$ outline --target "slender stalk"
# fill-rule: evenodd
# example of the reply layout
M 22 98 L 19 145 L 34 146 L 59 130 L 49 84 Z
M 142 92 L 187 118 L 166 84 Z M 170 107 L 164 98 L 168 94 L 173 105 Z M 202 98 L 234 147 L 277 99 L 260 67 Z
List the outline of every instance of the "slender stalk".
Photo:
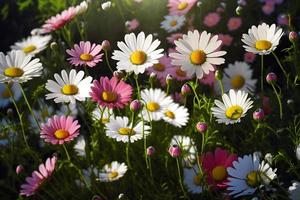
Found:
M 180 162 L 178 156 L 176 159 L 178 174 L 180 186 L 185 198 L 188 199 L 189 199 L 185 191 L 182 181 L 181 171 L 180 166 Z
M 152 170 L 151 159 L 150 157 L 148 158 L 149 168 L 150 175 L 152 182 L 153 184 L 154 182 Z
M 271 83 L 271 85 L 277 98 L 279 106 L 280 118 L 281 119 L 282 119 L 283 113 L 282 109 L 282 105 L 279 93 L 277 91 L 273 83 Z
M 261 78 L 260 76 L 261 79 L 260 80 L 261 84 L 260 82 L 261 87 L 261 91 L 263 94 L 264 90 L 264 86 L 263 88 L 264 80 L 264 59 L 262 54 L 261 56 Z
M 41 130 L 40 124 L 39 123 L 35 115 L 34 114 L 32 109 L 29 103 L 25 93 L 23 89 L 21 84 L 19 82 L 19 85 L 21 89 L 21 91 L 26 103 L 29 110 L 37 125 L 40 130 Z
M 284 74 L 288 82 L 288 79 L 289 81 L 288 75 L 280 61 L 276 54 L 273 52 L 272 53 L 275 58 L 277 62 Z
M 134 77 L 137 89 L 138 97 L 139 101 L 141 99 L 140 88 L 138 81 L 138 75 L 134 75 Z
M 108 56 L 108 51 L 106 50 L 104 50 L 105 55 L 105 59 L 108 66 L 111 72 L 112 74 L 113 72 L 113 70 L 110 64 Z
M 71 159 L 67 149 L 64 143 L 63 145 L 62 145 L 66 154 L 68 160 L 71 161 Z
M 197 87 L 198 86 L 197 82 L 197 78 L 196 81 L 196 85 L 195 83 L 196 86 L 192 85 L 194 84 L 189 84 L 193 91 L 195 97 L 197 101 L 199 108 L 200 108 L 201 101 L 198 96 L 196 92 Z
M 132 131 L 133 133 L 134 122 L 135 114 L 133 110 L 132 114 L 131 123 L 132 123 L 131 125 L 131 129 L 130 129 L 131 131 L 128 135 L 128 141 L 126 147 L 126 157 L 127 163 L 129 168 L 132 169 L 130 161 L 129 152 L 130 142 L 130 138 Z
M 224 87 L 222 81 L 223 80 L 218 80 L 218 83 L 221 90 L 221 93 L 223 96 L 224 92 Z
M 142 123 L 142 130 L 144 142 L 144 152 L 145 162 L 148 170 L 149 166 L 149 163 L 147 157 L 147 141 L 146 136 L 144 132 L 144 122 L 145 124 L 143 115 L 141 115 Z

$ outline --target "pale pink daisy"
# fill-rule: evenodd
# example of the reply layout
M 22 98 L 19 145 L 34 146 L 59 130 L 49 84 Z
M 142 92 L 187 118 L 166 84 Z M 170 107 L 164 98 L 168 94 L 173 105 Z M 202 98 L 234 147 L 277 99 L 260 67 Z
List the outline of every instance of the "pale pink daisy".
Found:
M 182 39 L 183 34 L 181 33 L 175 33 L 171 34 L 169 37 L 166 38 L 167 40 L 170 44 L 174 44 L 174 40 L 175 41 L 179 39 Z
M 73 117 L 69 116 L 60 116 L 54 115 L 53 117 L 48 119 L 47 123 L 42 125 L 40 136 L 42 138 L 47 142 L 54 144 L 63 144 L 64 142 L 68 142 L 73 140 L 73 139 L 79 135 L 79 130 L 80 126 L 78 123 L 78 121 L 73 119 Z
M 241 27 L 242 23 L 242 19 L 239 17 L 232 17 L 228 20 L 227 27 L 229 31 L 233 31 L 236 30 Z
M 198 0 L 169 0 L 168 5 L 170 15 L 184 15 L 190 11 L 197 1 Z
M 53 158 L 48 158 L 45 163 L 46 164 L 43 163 L 39 165 L 39 169 L 33 172 L 31 176 L 26 178 L 26 183 L 25 183 L 21 185 L 20 194 L 28 197 L 33 195 L 39 190 L 41 185 L 51 176 L 55 168 L 57 157 L 55 156 L 51 157 Z
M 221 46 L 225 45 L 223 46 L 230 46 L 233 40 L 233 37 L 229 36 L 231 35 L 225 34 L 218 34 L 219 39 L 222 41 L 222 44 Z
M 205 17 L 203 23 L 206 26 L 211 28 L 212 27 L 216 26 L 219 22 L 221 18 L 219 14 L 215 12 L 210 12 L 212 13 L 208 13 Z
M 127 21 L 125 24 L 125 25 L 128 30 L 129 31 L 133 31 L 138 28 L 140 24 L 138 20 L 136 19 L 132 19 L 131 21 Z
M 100 54 L 101 49 L 102 51 L 102 46 L 94 43 L 92 45 L 89 41 L 83 42 L 85 41 L 81 41 L 79 44 L 75 44 L 73 49 L 67 49 L 66 51 L 71 57 L 67 59 L 71 64 L 76 66 L 81 65 L 86 65 L 90 67 L 94 67 L 97 63 L 102 61 L 102 58 L 103 54 Z
M 254 53 L 250 52 L 246 52 L 244 55 L 244 61 L 249 63 L 253 63 L 256 57 L 256 55 Z
M 93 85 L 91 88 L 92 91 L 90 93 L 91 96 L 93 101 L 97 102 L 101 107 L 107 107 L 111 109 L 116 108 L 124 108 L 131 100 L 132 93 L 132 89 L 131 85 L 128 84 L 121 80 L 117 80 L 119 79 L 113 76 L 110 80 L 108 77 L 100 77 L 100 81 L 96 80 L 94 80 Z
M 159 63 L 155 64 L 151 67 L 146 69 L 147 70 L 147 74 L 150 75 L 152 73 L 156 74 L 156 76 L 158 79 L 162 79 L 165 80 L 166 76 L 169 74 L 170 70 L 171 66 L 172 68 L 171 62 L 171 58 L 167 57 L 169 56 L 164 55 L 163 57 L 159 58 Z
M 272 3 L 267 3 L 262 7 L 262 11 L 263 11 L 265 15 L 270 15 L 274 12 L 275 8 L 275 5 Z
M 187 75 L 187 73 L 186 72 L 182 70 L 180 66 L 172 66 L 174 67 L 170 68 L 170 73 L 172 76 L 174 78 L 179 81 L 189 80 L 193 77 Z
M 59 29 L 64 26 L 64 25 L 68 23 L 76 16 L 77 12 L 75 7 L 71 7 L 66 10 L 63 11 L 55 16 L 53 16 L 47 20 L 46 20 L 44 25 L 42 27 L 42 32 L 45 33 L 49 33 L 58 29 Z

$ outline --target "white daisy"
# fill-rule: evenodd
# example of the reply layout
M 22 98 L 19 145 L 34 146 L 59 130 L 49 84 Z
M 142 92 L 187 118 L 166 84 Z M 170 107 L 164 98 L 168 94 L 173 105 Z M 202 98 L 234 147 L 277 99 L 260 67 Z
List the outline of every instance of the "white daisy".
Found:
M 47 46 L 51 39 L 51 35 L 33 35 L 35 36 L 30 36 L 27 38 L 26 38 L 21 41 L 17 42 L 13 45 L 10 48 L 14 50 L 22 50 L 25 54 L 29 54 L 34 55 L 44 50 Z
M 42 63 L 40 63 L 40 59 L 36 58 L 32 60 L 31 61 L 32 57 L 31 55 L 26 55 L 23 51 L 17 50 L 12 50 L 5 56 L 1 51 L 0 54 L 0 83 L 11 82 L 17 82 L 22 83 L 32 79 L 33 77 L 37 77 L 41 76 L 42 72 Z
M 257 81 L 258 80 L 252 79 L 253 71 L 250 67 L 246 62 L 240 62 L 236 61 L 234 64 L 230 64 L 227 66 L 229 67 L 224 69 L 224 75 L 222 80 L 224 87 L 224 91 L 226 92 L 230 90 L 231 88 L 235 90 L 242 90 L 246 92 L 253 93 L 255 90 L 255 85 Z
M 141 98 L 145 105 L 143 109 L 142 114 L 145 120 L 152 121 L 150 120 L 157 121 L 164 117 L 164 112 L 163 112 L 173 101 L 171 97 L 166 95 L 166 93 L 160 89 L 156 88 L 156 89 L 149 88 L 151 89 L 144 89 L 141 93 Z
M 181 127 L 186 125 L 189 119 L 189 116 L 188 109 L 176 103 L 170 103 L 163 111 L 163 119 L 167 122 L 177 127 Z
M 97 109 L 96 107 L 92 114 L 92 117 L 94 121 L 99 121 L 99 120 L 104 124 L 110 122 L 110 118 L 114 118 L 114 114 L 112 109 L 106 108 L 100 110 L 98 106 Z
M 76 72 L 76 70 L 72 69 L 68 75 L 66 71 L 64 70 L 61 71 L 61 77 L 58 73 L 54 74 L 54 79 L 55 77 L 56 82 L 52 80 L 48 80 L 46 84 L 45 88 L 51 92 L 51 93 L 46 95 L 46 99 L 54 99 L 55 103 L 60 103 L 62 102 L 75 104 L 76 100 L 81 101 L 85 101 L 86 97 L 90 97 L 90 95 L 89 95 L 92 79 L 93 78 L 89 76 L 85 78 L 84 79 L 84 72 L 82 71 Z
M 224 63 L 225 59 L 220 57 L 227 53 L 224 51 L 218 51 L 217 49 L 221 46 L 222 42 L 221 40 L 218 40 L 218 35 L 211 37 L 211 34 L 204 31 L 200 35 L 199 31 L 195 30 L 193 32 L 191 31 L 188 32 L 187 35 L 184 34 L 182 39 L 174 41 L 176 45 L 176 49 L 177 53 L 170 53 L 170 57 L 172 57 L 172 64 L 177 66 L 181 66 L 181 69 L 187 73 L 187 76 L 192 76 L 196 74 L 197 79 L 201 79 L 204 74 L 209 74 L 210 71 L 214 71 L 213 65 L 219 65 Z
M 186 136 L 178 135 L 174 135 L 171 141 L 170 146 L 174 146 L 175 145 L 180 147 L 183 159 L 185 166 L 191 167 L 195 162 L 196 160 L 196 154 L 197 150 L 194 142 L 190 137 Z
M 293 200 L 299 200 L 300 194 L 300 183 L 297 181 L 293 182 L 292 184 L 288 189 L 288 190 L 290 194 L 290 199 Z
M 78 137 L 76 144 L 74 145 L 74 149 L 77 153 L 79 156 L 85 157 L 86 155 L 85 148 L 86 144 L 85 140 L 83 136 L 79 136 L 81 137 Z
M 132 129 L 132 123 L 129 123 L 129 119 L 126 117 L 121 117 L 117 116 L 116 119 L 111 118 L 109 122 L 106 124 L 106 136 L 110 137 L 111 138 L 115 138 L 118 142 L 121 141 L 125 143 L 129 141 L 129 137 L 130 139 L 130 143 L 132 143 L 143 138 L 143 127 L 144 129 L 144 135 L 148 135 L 150 132 L 150 127 L 146 125 L 143 126 L 142 122 L 138 122 Z
M 115 50 L 113 53 L 112 59 L 117 60 L 117 70 L 124 70 L 127 72 L 132 72 L 132 71 L 136 74 L 144 73 L 145 69 L 154 65 L 158 63 L 158 59 L 163 56 L 163 49 L 157 49 L 161 41 L 156 40 L 152 42 L 153 37 L 150 33 L 146 38 L 144 32 L 140 32 L 137 36 L 133 33 L 127 34 L 125 36 L 125 42 L 118 42 L 117 45 L 120 50 Z
M 120 163 L 116 161 L 111 162 L 113 163 L 107 164 L 106 164 L 98 175 L 99 177 L 99 181 L 104 182 L 110 182 L 115 181 L 119 179 L 124 176 L 124 175 L 127 171 L 127 165 L 126 167 L 125 163 Z
M 87 11 L 88 7 L 88 1 L 82 1 L 80 4 L 75 7 L 76 11 L 76 14 L 79 15 Z
M 247 111 L 252 107 L 253 101 L 252 102 L 250 98 L 247 98 L 249 94 L 243 91 L 239 90 L 237 92 L 232 89 L 229 91 L 229 95 L 225 94 L 223 94 L 222 98 L 223 102 L 216 100 L 214 102 L 217 107 L 212 107 L 211 109 L 213 114 L 217 119 L 218 123 L 225 123 L 226 125 L 240 122 L 241 118 L 245 116 Z
M 247 45 L 243 45 L 246 51 L 254 53 L 254 54 L 265 55 L 269 54 L 276 49 L 283 34 L 283 32 L 281 28 L 276 27 L 275 23 L 270 26 L 264 23 L 257 27 L 252 25 L 251 29 L 248 30 L 248 34 L 243 34 L 242 39 L 242 41 Z
M 9 90 L 8 90 L 6 85 L 1 83 L 0 84 L 0 108 L 6 107 L 11 101 Z M 18 101 L 20 98 L 22 94 L 21 92 L 21 88 L 20 88 L 19 84 L 11 82 L 9 85 L 10 90 L 15 100 Z
M 166 15 L 168 16 L 164 16 L 164 21 L 162 21 L 160 25 L 161 25 L 161 29 L 162 28 L 168 32 L 173 32 L 179 29 L 184 25 L 185 19 L 184 15 L 180 16 L 174 15 Z
M 229 194 L 236 197 L 253 194 L 256 190 L 258 188 L 262 185 L 268 185 L 276 176 L 276 168 L 274 171 L 269 165 L 269 164 L 262 161 L 260 165 L 260 160 L 257 154 L 247 155 L 238 158 L 238 160 L 233 162 L 233 167 L 226 168 L 229 176 L 228 181 L 228 188 L 227 188 L 230 192 Z
M 197 165 L 197 164 L 190 168 L 184 168 L 184 183 L 187 187 L 190 192 L 195 193 L 200 193 L 202 192 L 201 181 L 201 175 L 199 173 L 199 169 Z

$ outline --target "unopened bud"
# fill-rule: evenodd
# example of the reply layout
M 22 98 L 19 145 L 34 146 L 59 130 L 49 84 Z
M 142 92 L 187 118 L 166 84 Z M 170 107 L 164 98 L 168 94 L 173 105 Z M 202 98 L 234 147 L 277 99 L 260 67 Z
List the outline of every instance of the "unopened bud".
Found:
M 155 148 L 153 146 L 149 146 L 147 149 L 147 156 L 149 156 L 149 157 L 153 155 L 155 152 Z
M 275 73 L 271 72 L 269 73 L 268 73 L 266 77 L 266 81 L 270 84 L 275 83 L 277 80 L 277 75 Z
M 204 122 L 199 122 L 196 124 L 196 128 L 199 133 L 203 133 L 206 132 L 206 131 L 208 127 L 206 123 Z
M 110 46 L 111 48 L 110 43 L 108 40 L 104 40 L 101 45 L 103 50 L 107 51 L 110 50 Z
M 174 145 L 170 147 L 168 151 L 171 156 L 175 158 L 180 156 L 181 152 L 180 147 L 176 145 Z

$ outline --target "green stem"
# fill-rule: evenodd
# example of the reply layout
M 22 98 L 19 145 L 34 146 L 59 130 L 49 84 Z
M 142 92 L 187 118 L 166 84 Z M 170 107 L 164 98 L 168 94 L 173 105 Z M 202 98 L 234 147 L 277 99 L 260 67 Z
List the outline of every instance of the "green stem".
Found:
M 105 59 L 108 66 L 112 74 L 114 72 L 110 64 L 108 56 L 108 51 L 106 50 L 104 50 L 105 55 Z
M 282 119 L 283 113 L 282 109 L 282 105 L 281 101 L 280 96 L 277 91 L 273 83 L 271 83 L 271 85 L 277 98 L 279 106 L 280 115 L 280 119 Z
M 71 161 L 71 159 L 67 149 L 65 145 L 66 144 L 62 144 L 63 147 L 66 154 L 68 160 Z
M 181 171 L 180 166 L 180 162 L 178 157 L 177 156 L 176 161 L 177 167 L 179 180 L 180 186 L 185 198 L 188 199 L 189 199 L 185 191 L 182 181 Z
M 218 81 L 221 91 L 222 96 L 224 93 L 224 87 L 222 81 L 223 80 L 218 80 Z
M 119 4 L 117 0 L 115 1 L 117 2 L 115 2 L 118 10 L 122 18 L 123 22 L 124 25 L 126 21 L 124 15 L 120 6 L 120 2 Z M 121 0 L 121 2 L 122 2 L 122 1 Z
M 129 169 L 132 169 L 130 161 L 129 152 L 130 142 L 130 138 L 131 134 L 129 134 L 128 135 L 128 141 L 126 147 L 126 158 Z M 131 131 L 130 133 L 134 132 L 133 131 L 134 123 L 135 114 L 133 110 L 132 112 L 132 116 L 131 121 L 132 125 L 131 123 Z
M 280 61 L 276 54 L 272 51 L 272 53 L 275 58 L 277 62 L 284 74 L 288 82 L 288 79 L 289 81 L 288 75 Z
M 192 85 L 194 84 L 189 84 L 193 91 L 195 97 L 197 101 L 199 108 L 200 108 L 201 101 L 200 100 L 196 92 L 197 87 L 198 86 L 197 81 L 197 77 L 196 80 L 196 85 L 195 83 L 196 86 Z
M 21 89 L 21 91 L 26 103 L 29 110 L 37 125 L 40 130 L 41 130 L 40 124 L 39 123 L 35 115 L 34 114 L 32 109 L 29 103 L 25 93 L 20 83 L 19 84 L 19 85 Z
M 148 158 L 149 168 L 150 175 L 153 185 L 154 183 L 153 175 L 152 171 L 151 158 L 150 157 Z
M 138 75 L 135 74 L 134 77 L 137 89 L 138 97 L 139 101 L 141 99 L 140 88 L 138 81 Z
M 261 78 L 260 76 L 261 80 L 260 79 L 261 84 L 260 82 L 261 87 L 261 91 L 263 94 L 264 90 L 264 85 L 263 87 L 264 81 L 263 82 L 264 78 L 264 62 L 263 55 L 261 55 Z

